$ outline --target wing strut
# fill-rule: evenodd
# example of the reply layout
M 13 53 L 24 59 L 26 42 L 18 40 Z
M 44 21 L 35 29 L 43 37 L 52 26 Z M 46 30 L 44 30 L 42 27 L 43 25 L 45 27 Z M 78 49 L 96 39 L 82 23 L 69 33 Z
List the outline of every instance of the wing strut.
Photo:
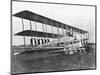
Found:
M 50 27 L 52 27 L 52 31 L 53 41 L 53 45 L 54 43 L 54 37 L 53 30 L 53 26 Z M 53 25 L 52 18 L 51 20 L 51 25 Z
M 58 34 L 59 36 L 59 31 L 58 24 L 57 25 L 57 30 Z M 58 35 L 58 42 L 60 46 L 60 38 Z
M 42 44 L 43 45 L 44 44 L 43 40 L 45 40 L 45 38 L 44 36 L 42 40 L 41 38 Z M 44 33 L 44 24 L 42 22 L 42 28 Z
M 30 43 L 33 49 L 33 39 L 31 35 Z M 31 20 L 29 20 L 30 22 L 30 29 L 32 33 L 32 27 Z
M 62 31 L 63 37 L 64 35 L 64 29 L 63 28 L 64 28 L 62 24 Z M 64 45 L 65 47 L 65 43 L 64 41 Z
M 23 36 L 24 42 L 24 48 L 25 50 L 26 43 L 25 39 L 25 35 Z M 23 17 L 22 19 L 22 28 L 24 32 L 24 26 Z
M 32 32 L 32 27 L 31 20 L 29 20 L 30 22 L 30 29 Z M 31 38 L 32 40 L 32 35 Z
M 33 22 L 35 22 L 35 29 L 37 32 L 37 28 L 36 21 Z M 38 35 L 36 31 L 36 40 L 38 39 Z M 37 43 L 36 41 L 35 45 L 36 48 Z M 36 20 L 36 16 L 35 19 Z
M 46 36 L 48 38 L 47 32 L 47 28 L 46 21 L 44 19 L 45 23 L 45 24 Z M 46 42 L 48 46 L 48 42 L 45 41 L 45 44 Z M 45 40 L 46 40 L 46 39 L 45 38 Z

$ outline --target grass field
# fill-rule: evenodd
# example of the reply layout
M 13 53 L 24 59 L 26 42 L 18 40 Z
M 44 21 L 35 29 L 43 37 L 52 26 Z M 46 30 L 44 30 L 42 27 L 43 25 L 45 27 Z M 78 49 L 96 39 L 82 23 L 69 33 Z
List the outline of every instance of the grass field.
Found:
M 25 73 L 34 72 L 32 73 L 39 72 L 45 72 L 58 71 L 73 70 L 88 69 L 94 69 L 96 68 L 95 63 L 95 47 L 92 47 L 92 48 L 89 53 L 79 54 L 81 53 L 76 53 L 72 55 L 67 55 L 63 53 L 57 54 L 59 53 L 53 53 L 41 51 L 37 52 L 31 51 L 33 52 L 18 54 L 20 55 L 13 55 L 13 52 L 15 49 L 18 50 L 17 48 L 12 48 L 11 59 L 11 71 L 13 74 L 18 73 Z

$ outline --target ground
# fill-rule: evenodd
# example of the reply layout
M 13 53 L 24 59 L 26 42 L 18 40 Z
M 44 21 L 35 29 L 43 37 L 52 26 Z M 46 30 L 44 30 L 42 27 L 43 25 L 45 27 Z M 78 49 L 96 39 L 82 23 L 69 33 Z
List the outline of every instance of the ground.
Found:
M 11 71 L 13 74 L 18 73 L 25 73 L 34 72 L 32 73 L 39 72 L 45 72 L 58 71 L 62 71 L 73 70 L 88 69 L 94 69 L 96 68 L 95 63 L 95 47 L 91 47 L 93 48 L 89 51 L 91 52 L 83 53 L 85 54 L 76 53 L 72 55 L 67 55 L 63 53 L 57 53 L 41 52 L 42 51 L 38 52 L 34 52 L 33 50 L 33 52 L 18 54 L 20 55 L 13 55 L 13 51 L 11 57 Z

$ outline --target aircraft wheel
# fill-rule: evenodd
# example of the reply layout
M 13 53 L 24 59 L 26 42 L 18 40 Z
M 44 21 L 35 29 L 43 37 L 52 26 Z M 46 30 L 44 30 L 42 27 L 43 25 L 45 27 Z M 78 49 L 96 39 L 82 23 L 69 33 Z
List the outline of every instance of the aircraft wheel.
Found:
M 72 51 L 69 51 L 69 53 L 70 55 L 74 54 L 74 51 L 70 50 Z
M 68 51 L 66 51 L 65 54 L 68 54 Z

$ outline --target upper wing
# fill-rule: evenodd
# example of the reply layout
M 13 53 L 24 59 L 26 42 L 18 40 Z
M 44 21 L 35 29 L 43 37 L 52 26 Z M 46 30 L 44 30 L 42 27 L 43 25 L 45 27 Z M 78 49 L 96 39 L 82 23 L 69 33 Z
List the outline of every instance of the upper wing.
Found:
M 29 10 L 26 10 L 19 12 L 13 15 L 14 16 L 25 19 L 34 21 L 38 22 L 49 25 L 60 28 L 67 29 L 65 28 L 70 28 L 70 27 L 76 30 L 79 30 L 81 34 L 82 33 L 86 33 L 88 32 L 78 28 L 76 28 L 67 24 L 65 24 L 61 22 L 59 22 L 55 20 L 49 18 L 35 13 L 33 12 L 27 11 Z

